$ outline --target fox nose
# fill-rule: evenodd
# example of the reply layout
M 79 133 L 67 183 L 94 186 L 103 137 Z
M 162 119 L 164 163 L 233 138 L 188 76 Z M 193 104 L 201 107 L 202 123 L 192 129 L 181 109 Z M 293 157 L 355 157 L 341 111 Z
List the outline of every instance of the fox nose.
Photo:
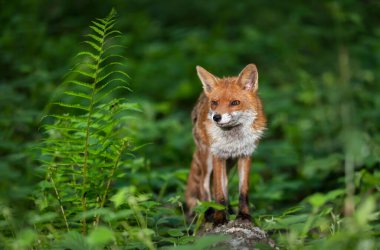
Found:
M 219 122 L 221 119 L 222 118 L 220 114 L 216 114 L 213 116 L 213 120 L 216 122 Z

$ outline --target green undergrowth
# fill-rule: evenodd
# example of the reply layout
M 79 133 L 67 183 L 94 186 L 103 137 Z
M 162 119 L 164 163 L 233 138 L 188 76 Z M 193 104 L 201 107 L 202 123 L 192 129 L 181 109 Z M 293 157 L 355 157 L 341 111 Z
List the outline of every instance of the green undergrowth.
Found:
M 187 218 L 184 202 L 184 190 L 189 169 L 188 163 L 192 153 L 186 145 L 191 138 L 191 125 L 182 123 L 183 116 L 176 114 L 169 115 L 167 119 L 155 119 L 171 111 L 167 104 L 154 105 L 148 101 L 139 103 L 135 93 L 131 93 L 128 63 L 121 41 L 126 37 L 117 29 L 116 12 L 112 10 L 108 17 L 92 21 L 90 27 L 91 32 L 85 36 L 84 47 L 74 58 L 73 68 L 64 76 L 63 83 L 55 90 L 52 99 L 40 124 L 38 143 L 31 143 L 22 148 L 23 153 L 10 155 L 9 162 L 17 162 L 17 166 L 24 164 L 33 168 L 33 179 L 0 200 L 0 248 L 11 249 L 205 249 L 225 238 L 220 236 L 196 237 L 203 222 L 205 212 L 209 207 L 224 209 L 221 205 L 210 202 L 199 203 L 195 218 Z M 311 84 L 312 78 L 307 72 L 299 71 L 300 77 L 305 79 L 305 85 L 292 89 L 296 94 L 296 105 L 283 100 L 264 87 L 265 101 L 274 103 L 268 109 L 270 128 L 254 157 L 250 185 L 251 212 L 255 224 L 267 231 L 281 249 L 343 249 L 371 250 L 380 248 L 379 204 L 380 174 L 378 167 L 379 138 L 357 130 L 356 118 L 364 121 L 377 116 L 370 112 L 359 114 L 356 102 L 364 106 L 377 102 L 373 98 L 366 102 L 361 94 L 342 91 L 333 84 L 341 78 L 344 84 L 349 84 L 345 50 L 343 46 L 338 52 L 340 76 L 327 72 L 315 81 L 323 82 L 321 89 L 329 91 L 314 90 Z M 231 203 L 236 211 L 238 203 L 238 178 L 234 167 L 229 176 Z M 295 115 L 303 105 L 310 115 L 309 120 Z M 169 143 L 151 142 L 145 138 L 157 138 L 163 134 Z M 14 180 L 24 176 L 13 176 L 10 170 L 4 171 L 3 179 Z M 278 139 L 273 135 L 285 130 L 286 138 Z M 321 117 L 325 117 L 332 125 L 321 124 Z M 14 152 L 18 147 L 4 141 L 4 147 L 11 145 Z M 377 131 L 367 122 L 368 131 Z M 289 95 L 291 90 L 282 90 Z M 261 249 L 271 249 L 268 245 Z

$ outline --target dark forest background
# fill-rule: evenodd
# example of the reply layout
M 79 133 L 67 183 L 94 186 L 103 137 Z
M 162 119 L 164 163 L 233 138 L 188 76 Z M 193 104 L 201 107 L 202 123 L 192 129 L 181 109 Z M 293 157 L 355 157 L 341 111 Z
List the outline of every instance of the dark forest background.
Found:
M 147 228 L 154 230 L 141 238 L 137 236 L 139 226 L 130 221 L 128 229 L 110 226 L 111 241 L 107 242 L 109 249 L 144 249 L 152 246 L 143 242 L 146 235 L 153 244 L 153 248 L 188 243 L 191 239 L 180 226 L 182 222 L 181 204 L 194 146 L 191 131 L 190 111 L 202 89 L 194 68 L 198 64 L 218 76 L 237 75 L 246 64 L 255 62 L 259 71 L 259 91 L 268 120 L 268 130 L 253 157 L 250 200 L 255 223 L 269 231 L 282 247 L 288 249 L 301 249 L 305 247 L 320 249 L 379 249 L 380 128 L 380 2 L 371 0 L 319 1 L 197 1 L 152 1 L 148 0 L 108 1 L 35 1 L 1 2 L 0 10 L 0 248 L 19 249 L 47 248 L 62 238 L 75 241 L 64 237 L 62 227 L 54 223 L 54 210 L 58 215 L 59 209 L 49 205 L 41 206 L 39 198 L 44 172 L 39 161 L 39 144 L 43 136 L 44 115 L 57 111 L 50 103 L 60 99 L 60 87 L 65 75 L 75 62 L 74 55 L 82 50 L 84 37 L 90 30 L 91 19 L 105 17 L 113 7 L 118 11 L 116 28 L 124 34 L 119 43 L 124 46 L 118 53 L 126 58 L 126 72 L 130 77 L 129 86 L 134 92 L 122 94 L 128 99 L 139 104 L 141 112 L 136 113 L 130 123 L 134 146 L 144 145 L 133 153 L 133 159 L 125 162 L 130 166 L 114 185 L 114 194 L 126 187 L 134 187 L 136 195 L 148 195 L 140 206 L 147 218 Z M 233 206 L 237 204 L 237 175 L 233 173 L 229 183 Z M 170 218 L 160 226 L 157 222 L 157 217 Z M 150 210 L 146 200 L 153 202 L 155 209 Z M 123 230 L 130 230 L 128 236 L 121 236 Z M 130 203 L 125 209 L 135 209 Z

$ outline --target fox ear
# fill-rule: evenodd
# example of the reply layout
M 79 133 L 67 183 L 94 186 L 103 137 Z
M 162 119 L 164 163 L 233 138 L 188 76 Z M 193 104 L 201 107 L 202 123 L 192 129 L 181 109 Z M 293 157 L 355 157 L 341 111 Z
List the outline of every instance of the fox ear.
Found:
M 200 66 L 196 66 L 196 68 L 198 76 L 202 83 L 205 93 L 208 94 L 214 89 L 217 81 L 217 78 L 206 70 Z
M 248 64 L 241 72 L 239 75 L 238 79 L 238 83 L 246 90 L 256 92 L 258 88 L 258 73 L 257 68 L 255 64 Z

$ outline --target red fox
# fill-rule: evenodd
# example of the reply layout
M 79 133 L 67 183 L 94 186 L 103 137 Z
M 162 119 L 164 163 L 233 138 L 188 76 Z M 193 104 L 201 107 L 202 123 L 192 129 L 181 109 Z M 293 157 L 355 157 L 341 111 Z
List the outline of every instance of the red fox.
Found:
M 186 189 L 186 202 L 191 214 L 198 200 L 205 201 L 211 201 L 210 180 L 213 174 L 213 196 L 217 203 L 228 206 L 228 189 L 227 162 L 237 162 L 239 181 L 239 209 L 237 219 L 250 220 L 248 201 L 249 177 L 251 162 L 251 156 L 264 132 L 266 124 L 262 103 L 258 95 L 258 72 L 255 64 L 248 64 L 241 72 L 238 77 L 230 77 L 218 78 L 199 66 L 196 67 L 197 73 L 202 83 L 204 91 L 200 96 L 192 112 L 193 133 L 196 149 L 194 153 Z M 227 223 L 227 211 L 214 211 L 212 219 L 215 225 Z

